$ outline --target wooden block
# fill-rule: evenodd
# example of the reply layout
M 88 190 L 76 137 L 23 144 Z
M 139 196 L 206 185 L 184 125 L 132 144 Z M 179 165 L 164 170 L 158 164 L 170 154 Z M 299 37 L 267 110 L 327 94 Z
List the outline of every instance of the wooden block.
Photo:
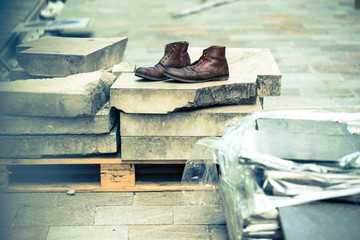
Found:
M 10 172 L 8 171 L 7 166 L 0 166 L 0 189 L 6 189 L 8 186 L 9 180 L 8 176 Z
M 108 189 L 121 187 L 128 186 L 135 186 L 135 168 L 134 164 L 101 164 L 101 174 L 100 172 L 101 180 L 101 187 L 104 188 Z

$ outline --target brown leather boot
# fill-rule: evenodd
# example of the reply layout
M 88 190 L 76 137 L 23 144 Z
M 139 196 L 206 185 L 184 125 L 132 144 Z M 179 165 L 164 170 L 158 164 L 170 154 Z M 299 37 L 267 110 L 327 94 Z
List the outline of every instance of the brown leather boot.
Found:
M 140 77 L 151 80 L 165 80 L 169 78 L 162 74 L 167 67 L 182 68 L 191 64 L 191 60 L 187 51 L 189 43 L 185 41 L 181 41 L 183 42 L 178 42 L 170 43 L 165 46 L 165 51 L 164 55 L 159 62 L 153 67 L 141 67 L 137 68 L 135 72 L 135 76 Z
M 212 46 L 202 51 L 203 53 L 199 60 L 190 65 L 183 68 L 167 68 L 164 73 L 164 75 L 175 80 L 183 82 L 195 83 L 198 82 L 217 81 L 228 80 L 229 76 L 229 73 L 227 61 L 225 57 L 225 47 L 219 46 Z

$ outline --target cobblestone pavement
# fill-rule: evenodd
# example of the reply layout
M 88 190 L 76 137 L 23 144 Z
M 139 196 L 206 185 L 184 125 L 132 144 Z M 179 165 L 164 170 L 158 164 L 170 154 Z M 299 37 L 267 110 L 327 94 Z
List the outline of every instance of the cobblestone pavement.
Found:
M 60 17 L 93 17 L 91 28 L 94 37 L 128 36 L 129 40 L 124 61 L 142 66 L 154 65 L 162 55 L 165 44 L 179 40 L 187 40 L 191 46 L 207 47 L 213 45 L 224 45 L 228 47 L 249 48 L 269 48 L 273 55 L 283 75 L 281 97 L 265 97 L 265 109 L 294 108 L 360 108 L 360 10 L 354 9 L 354 0 L 319 0 L 315 1 L 301 0 L 296 1 L 278 0 L 268 1 L 264 0 L 238 1 L 179 18 L 173 18 L 172 14 L 201 5 L 201 0 L 165 1 L 155 0 L 151 1 L 145 0 L 122 1 L 116 0 L 68 0 Z M 149 193 L 78 193 L 74 196 L 68 196 L 64 193 L 0 193 L 1 208 L 0 239 L 174 239 L 227 239 L 227 234 L 221 209 L 218 205 L 204 206 L 188 206 L 183 202 L 181 192 L 151 192 Z

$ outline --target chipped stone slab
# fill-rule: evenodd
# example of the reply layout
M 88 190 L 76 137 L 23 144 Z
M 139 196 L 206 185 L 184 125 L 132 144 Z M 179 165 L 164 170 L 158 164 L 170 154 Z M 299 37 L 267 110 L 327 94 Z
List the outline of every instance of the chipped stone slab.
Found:
M 136 77 L 133 73 L 124 73 L 115 81 L 110 90 L 110 105 L 127 113 L 142 113 L 165 114 L 177 110 L 182 109 L 206 107 L 216 105 L 240 104 L 252 98 L 256 95 L 256 75 L 245 75 L 231 76 L 229 81 L 207 82 L 203 83 L 187 84 L 171 81 L 147 81 L 141 78 Z
M 226 57 L 228 61 L 230 75 L 237 74 L 252 74 L 257 75 L 257 96 L 261 97 L 268 96 L 279 96 L 281 88 L 281 73 L 269 49 L 255 48 L 226 48 Z M 192 60 L 193 61 L 197 60 L 201 55 L 204 48 L 189 48 L 189 53 Z
M 174 137 L 176 136 L 169 137 L 163 136 L 165 137 L 121 137 L 121 156 L 122 160 L 170 160 L 185 160 L 189 158 L 192 149 L 194 144 L 202 137 Z
M 119 118 L 117 109 L 110 107 L 109 103 L 106 103 L 97 113 L 95 116 L 74 117 L 49 117 L 27 116 L 20 116 L 0 115 L 0 135 L 11 135 L 44 134 L 96 134 L 109 133 Z
M 118 146 L 118 124 L 116 124 L 110 133 L 106 134 L 80 135 L 30 135 L 16 136 L 4 135 L 0 136 L 0 158 L 15 158 L 19 157 L 24 158 L 37 158 L 43 156 L 53 156 L 76 155 L 86 155 L 96 153 L 113 153 L 117 152 Z
M 97 71 L 98 70 L 107 68 L 118 63 L 122 60 L 128 39 L 126 37 L 118 38 L 70 38 L 62 37 L 46 36 L 39 39 L 17 46 L 17 59 L 21 67 L 22 67 L 31 75 L 36 76 L 63 77 L 73 74 Z
M 256 112 L 260 112 L 262 110 L 259 100 L 253 105 L 244 105 L 222 106 L 214 107 L 191 111 L 177 112 L 166 114 L 131 114 L 120 112 L 120 134 L 122 137 L 131 136 L 222 136 L 225 125 L 234 118 L 240 118 Z
M 133 73 L 124 73 L 119 77 L 111 88 L 111 95 L 110 104 L 118 109 L 128 113 L 145 113 L 164 114 L 181 109 L 207 107 L 215 105 L 243 104 L 247 99 L 258 96 L 280 95 L 281 74 L 269 49 L 227 48 L 226 53 L 227 60 L 229 65 L 230 77 L 228 81 L 210 82 L 189 84 L 177 82 L 172 80 L 162 81 L 148 81 L 144 79 L 135 77 Z M 197 60 L 201 55 L 204 48 L 189 48 L 189 53 L 192 61 Z
M 96 72 L 86 73 L 71 75 L 67 77 L 61 78 L 26 80 L 21 80 L 10 82 L 0 82 L 0 115 L 6 115 L 41 116 L 56 117 L 94 116 L 109 99 L 109 90 L 115 79 L 114 75 L 105 71 L 98 71 Z

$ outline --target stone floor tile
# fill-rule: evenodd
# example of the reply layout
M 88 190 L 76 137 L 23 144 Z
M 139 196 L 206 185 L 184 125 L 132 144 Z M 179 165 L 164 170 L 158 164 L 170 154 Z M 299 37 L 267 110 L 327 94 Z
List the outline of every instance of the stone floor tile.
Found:
M 158 239 L 185 239 L 189 240 L 194 239 L 201 239 L 206 240 L 210 239 L 208 227 L 207 225 L 161 225 L 153 226 L 129 226 L 129 240 Z
M 150 224 L 148 225 L 157 224 L 173 224 L 173 207 L 167 206 L 110 206 L 102 206 L 96 208 L 95 225 L 110 225 L 114 223 L 124 225 L 137 225 Z
M 14 228 L 0 228 L 0 239 L 5 240 L 45 240 L 48 232 L 48 227 L 16 227 Z
M 113 206 L 111 205 L 128 206 L 133 205 L 133 192 L 116 192 L 112 193 L 108 192 L 103 192 L 99 193 L 77 193 L 73 196 L 70 196 L 63 192 L 59 197 L 57 202 L 57 206 Z
M 334 102 L 340 106 L 345 107 L 355 107 L 359 109 L 360 107 L 360 93 L 357 97 L 353 98 L 333 98 Z
M 46 240 L 85 240 L 83 239 L 90 240 L 102 240 L 100 239 L 109 240 L 123 240 L 128 239 L 128 226 L 59 226 L 57 227 L 50 227 L 48 235 Z
M 174 223 L 177 224 L 225 224 L 225 220 L 224 213 L 222 207 L 223 206 L 209 206 L 195 205 L 191 205 L 189 206 L 174 206 Z
M 60 195 L 60 193 L 6 193 L 8 194 L 3 193 L 1 194 L 0 195 L 0 204 L 4 206 L 55 206 L 58 199 Z
M 226 225 L 210 225 L 209 227 L 210 235 L 210 239 L 213 240 L 229 240 L 229 237 L 227 231 Z
M 203 203 L 215 205 L 219 205 L 219 200 L 218 196 L 211 191 L 188 191 L 184 192 L 178 191 L 176 192 L 139 192 L 135 193 L 134 200 L 134 206 L 162 206 L 185 205 L 191 205 L 199 203 L 199 198 Z
M 18 210 L 18 207 L 16 206 L 8 206 L 0 205 L 0 227 L 9 227 L 13 225 L 15 220 L 16 215 Z
M 24 207 L 20 208 L 16 217 L 15 226 L 67 226 L 92 225 L 94 221 L 95 211 L 95 207 L 83 206 L 65 206 L 63 207 Z

